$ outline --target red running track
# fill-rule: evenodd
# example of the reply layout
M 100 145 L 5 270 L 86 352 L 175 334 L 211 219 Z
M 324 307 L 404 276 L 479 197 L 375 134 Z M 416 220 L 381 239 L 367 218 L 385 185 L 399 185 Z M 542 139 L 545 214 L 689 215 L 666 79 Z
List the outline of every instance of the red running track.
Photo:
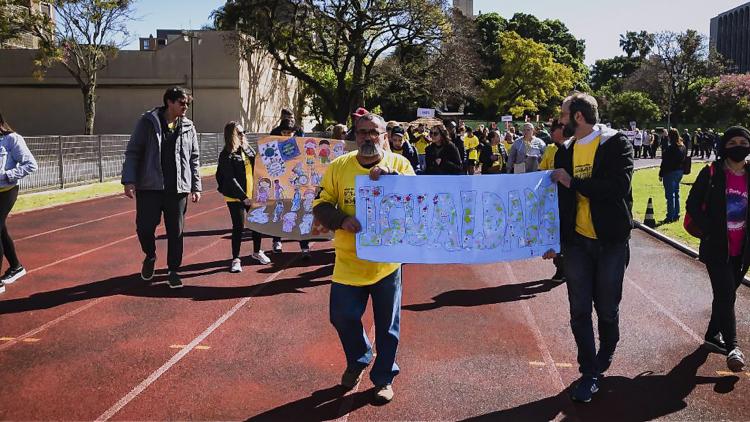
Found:
M 569 330 L 566 287 L 546 279 L 554 270 L 549 262 L 534 260 L 478 266 L 405 265 L 401 344 L 398 357 L 402 372 L 395 382 L 396 399 L 388 406 L 371 406 L 372 386 L 366 380 L 346 395 L 336 385 L 343 368 L 343 353 L 328 319 L 328 290 L 334 254 L 330 243 L 315 243 L 311 261 L 300 261 L 296 242 L 285 243 L 285 253 L 272 256 L 273 266 L 256 265 L 246 258 L 242 274 L 228 274 L 230 248 L 228 211 L 209 179 L 202 202 L 189 205 L 185 244 L 184 289 L 174 291 L 165 287 L 163 269 L 151 284 L 142 282 L 137 275 L 142 257 L 134 231 L 134 202 L 123 197 L 110 197 L 11 216 L 8 224 L 28 274 L 0 296 L 0 420 L 175 420 L 466 420 L 750 420 L 750 373 L 728 374 L 722 356 L 705 353 L 698 347 L 710 313 L 711 289 L 703 266 L 640 232 L 633 232 L 631 264 L 627 272 L 621 311 L 621 340 L 614 364 L 592 404 L 576 405 L 568 399 L 569 387 L 578 377 L 573 338 Z M 742 286 L 737 301 L 739 344 L 750 345 L 750 293 Z M 164 265 L 165 240 L 158 240 L 159 264 Z M 372 334 L 372 318 L 368 311 L 365 325 Z

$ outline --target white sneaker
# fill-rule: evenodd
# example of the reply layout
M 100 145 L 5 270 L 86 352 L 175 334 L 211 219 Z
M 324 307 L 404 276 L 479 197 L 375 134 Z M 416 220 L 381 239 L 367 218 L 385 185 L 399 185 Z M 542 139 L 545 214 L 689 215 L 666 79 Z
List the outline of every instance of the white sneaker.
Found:
M 730 370 L 734 372 L 741 372 L 745 366 L 744 355 L 739 348 L 736 347 L 730 351 L 727 357 L 727 365 Z
M 274 241 L 273 244 L 273 249 L 272 249 L 274 253 L 281 253 L 282 251 L 282 245 L 281 241 Z
M 252 253 L 251 257 L 256 260 L 260 263 L 264 265 L 267 265 L 271 263 L 270 257 L 269 259 L 262 250 L 257 253 Z
M 236 258 L 232 260 L 230 268 L 230 272 L 233 273 L 237 273 L 242 272 L 242 268 L 240 258 Z

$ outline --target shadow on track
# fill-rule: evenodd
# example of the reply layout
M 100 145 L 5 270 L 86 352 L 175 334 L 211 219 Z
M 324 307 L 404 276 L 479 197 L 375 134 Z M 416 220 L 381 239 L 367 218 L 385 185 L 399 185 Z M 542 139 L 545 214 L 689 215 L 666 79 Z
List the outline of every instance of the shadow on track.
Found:
M 305 293 L 305 289 L 313 288 L 329 284 L 333 268 L 333 254 L 323 251 L 311 251 L 311 259 L 304 261 L 305 266 L 314 267 L 310 270 L 291 278 L 284 278 L 257 284 L 241 286 L 203 286 L 186 284 L 182 289 L 169 289 L 166 283 L 166 271 L 160 270 L 149 283 L 140 279 L 139 274 L 130 274 L 56 290 L 35 293 L 28 297 L 0 301 L 0 315 L 53 308 L 69 303 L 118 295 L 154 298 L 184 298 L 201 301 L 235 299 L 247 297 L 264 297 L 285 294 Z M 242 274 L 228 274 L 229 259 L 185 265 L 180 272 L 182 280 L 224 272 L 230 277 L 237 277 L 238 284 L 243 282 Z M 256 271 L 260 273 L 274 273 L 283 269 L 294 268 L 295 261 L 288 265 L 293 254 L 289 254 L 287 258 L 273 266 L 268 266 Z M 248 257 L 243 257 L 243 264 L 249 267 L 253 263 L 258 264 L 251 268 L 257 268 L 259 264 Z
M 685 400 L 698 384 L 714 384 L 714 392 L 724 394 L 731 392 L 739 380 L 739 376 L 706 377 L 697 375 L 697 371 L 706 361 L 708 354 L 705 350 L 699 348 L 684 358 L 668 373 L 659 376 L 648 370 L 632 379 L 619 376 L 605 377 L 600 386 L 600 390 L 589 404 L 573 404 L 569 398 L 570 387 L 559 394 L 513 408 L 495 412 L 468 419 L 472 421 L 486 421 L 553 420 L 562 415 L 562 420 L 607 421 L 619 420 L 628 421 L 646 421 L 670 415 L 687 407 Z
M 371 403 L 373 393 L 372 389 L 355 393 L 345 396 L 346 389 L 340 385 L 325 389 L 316 391 L 308 397 L 288 403 L 247 419 L 247 421 L 287 421 L 302 420 L 319 421 L 336 419 L 343 415 L 338 414 L 344 401 L 352 401 L 346 405 L 349 413 Z
M 415 304 L 402 306 L 402 309 L 412 311 L 426 311 L 448 306 L 463 307 L 468 307 L 479 306 L 509 302 L 534 298 L 538 294 L 545 293 L 565 283 L 556 282 L 549 280 L 538 280 L 529 282 L 514 284 L 496 286 L 472 290 L 455 290 L 443 292 L 432 298 L 433 302 L 429 303 Z

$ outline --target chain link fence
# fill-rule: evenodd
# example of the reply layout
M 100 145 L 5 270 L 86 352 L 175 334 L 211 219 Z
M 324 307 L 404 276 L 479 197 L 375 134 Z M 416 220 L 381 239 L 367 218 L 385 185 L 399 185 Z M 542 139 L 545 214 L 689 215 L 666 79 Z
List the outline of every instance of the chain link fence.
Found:
M 130 135 L 89 135 L 87 136 L 52 136 L 24 137 L 27 145 L 37 161 L 39 167 L 37 171 L 20 181 L 21 192 L 35 192 L 51 190 L 105 181 L 120 177 L 124 158 L 124 154 Z M 200 149 L 201 166 L 217 165 L 219 153 L 224 146 L 223 134 L 215 133 L 199 133 L 198 137 Z M 257 149 L 257 139 L 268 134 L 262 133 L 247 133 L 246 137 L 252 146 Z M 308 137 L 329 137 L 328 133 L 307 133 Z

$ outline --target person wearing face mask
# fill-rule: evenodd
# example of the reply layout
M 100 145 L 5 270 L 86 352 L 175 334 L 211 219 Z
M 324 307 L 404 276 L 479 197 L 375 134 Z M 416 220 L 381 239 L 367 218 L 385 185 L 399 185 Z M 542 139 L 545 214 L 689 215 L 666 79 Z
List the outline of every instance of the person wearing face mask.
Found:
M 713 292 L 712 310 L 704 340 L 704 347 L 710 351 L 727 355 L 727 367 L 736 372 L 742 371 L 745 366 L 744 355 L 738 346 L 735 311 L 736 292 L 750 265 L 750 231 L 747 226 L 748 216 L 748 193 L 750 186 L 748 175 L 750 168 L 745 158 L 750 154 L 750 131 L 740 126 L 728 128 L 721 138 L 718 147 L 719 158 L 709 166 L 705 166 L 698 175 L 690 191 L 686 205 L 687 211 L 702 234 L 699 250 L 699 258 L 706 266 Z

